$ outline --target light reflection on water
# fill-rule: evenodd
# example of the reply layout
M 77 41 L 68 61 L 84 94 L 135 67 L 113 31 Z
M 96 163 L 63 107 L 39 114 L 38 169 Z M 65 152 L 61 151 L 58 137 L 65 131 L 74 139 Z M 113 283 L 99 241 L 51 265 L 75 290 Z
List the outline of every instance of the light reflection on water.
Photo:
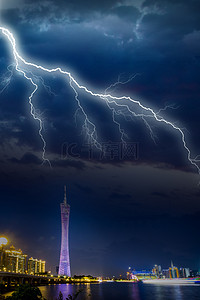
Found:
M 45 299 L 50 300 L 55 300 L 59 296 L 59 292 L 61 291 L 64 299 L 70 294 L 74 294 L 81 289 L 81 292 L 76 300 L 193 300 L 200 299 L 200 286 L 178 286 L 180 285 L 172 286 L 152 285 L 128 283 L 115 283 L 106 283 L 92 284 L 88 283 L 84 284 L 68 284 L 52 285 L 40 287 L 40 289 Z
M 180 300 L 182 300 L 182 289 L 181 291 L 180 286 L 176 286 L 175 288 L 174 286 L 174 291 L 175 299 Z
M 137 300 L 141 300 L 139 293 L 139 289 L 138 284 L 133 284 L 128 286 L 129 288 L 130 290 L 131 288 L 132 298 L 132 299 Z
M 54 300 L 57 298 L 58 298 L 60 291 L 63 295 L 63 299 L 65 299 L 69 294 L 72 295 L 78 292 L 78 291 L 82 291 L 81 292 L 78 297 L 77 300 L 80 299 L 80 300 L 84 298 L 85 299 L 89 300 L 91 296 L 91 284 L 89 283 L 81 283 L 83 284 L 77 283 L 79 284 L 59 284 L 44 286 L 39 287 L 41 291 L 44 298 L 48 300 Z
M 172 299 L 178 300 L 182 300 L 182 291 L 179 285 L 169 286 L 171 287 L 167 286 L 155 285 L 155 293 L 157 298 L 155 299 L 159 300 Z

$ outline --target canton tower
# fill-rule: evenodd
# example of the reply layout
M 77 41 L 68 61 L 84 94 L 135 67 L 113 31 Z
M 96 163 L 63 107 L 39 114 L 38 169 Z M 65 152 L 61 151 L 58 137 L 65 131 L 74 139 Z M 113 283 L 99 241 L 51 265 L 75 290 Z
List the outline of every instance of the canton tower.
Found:
M 66 185 L 64 188 L 64 202 L 60 204 L 61 210 L 61 217 L 62 231 L 61 244 L 60 259 L 59 266 L 59 270 L 58 274 L 66 276 L 71 277 L 70 265 L 69 252 L 68 236 L 69 230 L 69 222 L 70 206 L 71 205 L 67 204 L 66 195 Z

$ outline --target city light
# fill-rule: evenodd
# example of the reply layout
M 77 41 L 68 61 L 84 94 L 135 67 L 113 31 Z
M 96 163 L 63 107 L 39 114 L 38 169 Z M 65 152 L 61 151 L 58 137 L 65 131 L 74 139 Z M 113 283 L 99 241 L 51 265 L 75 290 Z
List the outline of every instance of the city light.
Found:
M 7 238 L 3 237 L 0 237 L 0 246 L 7 245 L 8 243 L 8 242 Z

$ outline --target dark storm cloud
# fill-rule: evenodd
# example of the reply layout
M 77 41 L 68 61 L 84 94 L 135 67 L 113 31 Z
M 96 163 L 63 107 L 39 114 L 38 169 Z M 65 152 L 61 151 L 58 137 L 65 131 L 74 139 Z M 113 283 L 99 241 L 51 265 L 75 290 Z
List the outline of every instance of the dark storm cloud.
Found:
M 153 33 L 156 34 L 156 38 L 163 37 L 171 39 L 171 41 L 181 37 L 183 34 L 188 33 L 195 28 L 195 29 L 199 29 L 198 12 L 200 8 L 199 2 L 197 0 L 189 1 L 147 1 L 141 2 L 141 9 L 136 8 L 134 1 L 130 1 L 127 5 L 126 1 L 83 1 L 44 1 L 45 2 L 38 1 L 29 1 L 25 1 L 23 5 L 20 6 L 22 21 L 32 22 L 36 17 L 42 21 L 51 23 L 56 22 L 64 24 L 70 22 L 79 22 L 96 20 L 96 14 L 99 14 L 103 16 L 114 15 L 130 23 L 135 23 L 143 13 L 142 8 L 145 12 L 145 15 L 141 23 L 141 32 L 145 27 L 145 36 L 151 39 L 153 37 Z
M 98 1 L 78 1 L 74 2 L 54 1 L 45 2 L 37 1 L 28 1 L 18 9 L 7 9 L 2 16 L 16 29 L 22 42 L 21 49 L 26 52 L 29 58 L 38 59 L 47 63 L 60 64 L 66 66 L 71 65 L 86 83 L 88 78 L 96 87 L 101 86 L 103 91 L 110 83 L 115 81 L 119 73 L 124 72 L 131 74 L 136 71 L 141 71 L 141 76 L 136 77 L 130 84 L 124 87 L 120 86 L 118 93 L 132 95 L 154 106 L 162 107 L 168 101 L 178 103 L 178 110 L 169 110 L 163 115 L 175 121 L 180 120 L 180 126 L 190 127 L 193 141 L 198 134 L 198 124 L 199 114 L 196 105 L 199 95 L 199 72 L 198 61 L 194 56 L 199 48 L 199 33 L 198 1 L 145 1 L 143 7 L 146 11 L 138 26 L 138 32 L 135 32 L 135 23 L 142 14 L 134 6 L 126 5 L 123 1 L 117 6 L 115 1 L 102 2 Z M 187 163 L 186 155 L 183 151 L 177 135 L 173 135 L 172 131 L 163 134 L 162 130 L 158 132 L 157 146 L 152 141 L 143 122 L 137 120 L 133 123 L 129 122 L 124 128 L 130 133 L 130 140 L 140 142 L 139 161 L 132 164 L 151 164 L 164 169 L 180 168 L 184 170 Z M 0 139 L 18 139 L 18 145 L 27 145 L 37 150 L 41 149 L 41 142 L 37 134 L 38 126 L 18 116 L 28 116 L 28 110 L 24 112 L 24 90 L 28 96 L 29 87 L 25 90 L 17 81 L 16 86 L 9 86 L 10 94 L 1 94 L 1 103 L 2 113 L 6 120 L 12 121 L 10 128 L 5 129 Z M 49 98 L 39 93 L 38 99 L 42 100 L 39 108 L 42 112 L 46 109 L 51 112 L 47 115 L 47 125 L 45 133 L 47 137 L 47 149 L 52 153 L 60 154 L 62 142 L 71 141 L 75 135 L 74 124 L 71 117 L 74 112 L 69 106 L 70 100 L 74 95 L 65 91 L 59 97 Z M 93 106 L 102 135 L 108 132 L 116 134 L 113 129 L 111 113 L 107 114 L 97 106 Z M 104 160 L 103 163 L 123 165 L 124 161 L 117 160 Z M 35 21 L 40 25 L 44 22 L 47 26 L 39 31 Z M 60 166 L 69 166 L 68 162 L 54 163 Z M 57 22 L 64 26 L 53 28 L 52 24 Z M 159 127 L 156 123 L 151 123 L 155 131 Z M 84 27 L 84 21 L 91 25 Z M 84 168 L 76 162 L 78 168 Z M 197 140 L 196 146 L 198 150 L 199 143 Z M 100 13 L 99 17 L 94 13 Z M 86 159 L 84 155 L 80 158 Z M 58 88 L 56 93 L 60 93 Z
M 66 0 L 58 0 L 56 1 L 52 0 L 49 0 L 45 1 L 42 2 L 46 3 L 51 3 L 56 6 L 63 8 L 63 7 L 68 8 L 76 8 L 79 10 L 102 10 L 107 9 L 116 5 L 116 4 L 121 2 L 122 1 L 110 0 L 96 0 L 92 1 L 88 0 L 83 1 L 81 0 L 76 0 L 72 1 Z M 34 1 L 32 0 L 23 0 L 24 5 L 25 4 L 27 3 L 29 4 L 33 4 L 37 2 L 41 3 L 41 1 L 39 0 Z
M 183 120 L 180 125 L 184 124 L 184 117 L 188 118 L 187 123 L 192 124 L 187 112 L 194 104 L 199 94 L 198 75 L 197 66 L 191 56 L 191 48 L 195 48 L 199 28 L 197 2 L 175 1 L 145 1 L 142 7 L 146 9 L 144 17 L 140 21 L 137 32 L 135 25 L 143 13 L 130 3 L 120 2 L 119 5 L 114 1 L 103 2 L 99 1 L 74 2 L 58 1 L 37 2 L 27 1 L 20 7 L 21 13 L 15 9 L 5 10 L 4 18 L 16 25 L 19 31 L 25 47 L 31 56 L 54 62 L 61 61 L 66 67 L 69 63 L 80 73 L 82 78 L 92 78 L 94 85 L 106 87 L 117 78 L 117 74 L 124 71 L 130 74 L 133 70 L 142 71 L 142 75 L 135 78 L 131 85 L 126 85 L 125 94 L 138 94 L 138 99 L 146 99 L 153 105 L 164 106 L 167 101 L 179 102 L 184 105 L 176 110 L 169 110 L 165 117 L 172 116 L 174 121 Z M 162 166 L 179 167 L 185 165 L 182 158 L 177 159 L 177 136 L 171 138 L 172 132 L 165 134 L 158 130 L 158 145 L 154 146 L 143 122 L 126 124 L 125 128 L 131 133 L 130 139 L 141 144 L 139 163 L 145 162 L 150 163 L 166 161 Z M 51 141 L 49 150 L 54 153 L 59 153 L 63 142 L 71 140 L 68 132 L 74 133 L 73 126 L 66 122 L 61 116 L 64 112 L 63 105 L 67 108 L 66 103 L 61 98 L 73 97 L 72 93 L 63 93 L 59 98 L 48 101 L 42 96 L 42 106 L 40 110 L 51 110 L 51 115 L 47 121 L 51 125 L 47 129 Z M 17 138 L 20 144 L 26 143 L 30 146 L 34 142 L 34 147 L 38 150 L 40 146 L 39 141 L 30 139 L 30 129 L 25 122 L 17 122 L 18 132 L 10 133 L 11 137 Z M 106 116 L 105 111 L 101 110 L 97 105 L 95 117 L 98 117 L 102 136 L 109 131 L 115 134 L 111 120 L 111 114 Z M 18 103 L 11 106 L 9 101 L 2 101 L 11 110 L 14 118 Z M 197 109 L 193 113 L 194 134 L 197 130 L 195 124 L 198 116 Z M 44 27 L 39 31 L 32 22 L 36 19 L 39 26 L 44 22 Z M 78 20 L 83 22 L 83 26 L 78 24 L 73 27 L 73 35 L 71 25 Z M 57 22 L 63 26 L 54 29 L 51 25 Z M 193 46 L 188 50 L 188 44 L 192 45 L 190 40 L 194 40 Z M 96 17 L 95 12 L 101 13 L 103 17 Z M 74 14 L 78 14 L 76 21 L 71 18 Z M 155 121 L 153 128 L 157 130 L 158 126 Z M 84 21 L 88 22 L 91 26 L 84 26 Z M 23 100 L 22 93 L 16 97 Z M 66 41 L 61 35 L 66 35 Z M 80 49 L 84 56 L 80 56 Z M 184 109 L 185 102 L 188 107 Z M 67 114 L 65 119 L 70 119 Z M 46 53 L 48 48 L 48 60 Z M 66 131 L 66 136 L 62 133 Z
M 199 8 L 199 1 L 197 0 L 192 0 L 189 2 L 186 0 L 144 0 L 142 4 L 143 7 L 151 7 L 156 5 L 156 7 L 161 8 L 165 8 L 173 6 L 180 5 L 179 7 L 183 7 L 185 6 L 193 8 L 191 9 L 195 9 Z
M 161 41 L 161 45 L 166 45 L 167 42 L 171 42 L 170 43 L 179 41 L 187 34 L 199 29 L 200 27 L 198 16 L 200 6 L 198 2 L 198 8 L 190 2 L 184 2 L 180 3 L 173 2 L 173 4 L 165 3 L 163 2 L 159 4 L 162 9 L 160 13 L 155 11 L 155 12 L 150 10 L 144 17 L 142 23 L 141 30 L 145 30 L 146 37 L 150 36 L 149 37 L 148 41 L 155 41 L 158 46 Z M 164 39 L 160 41 L 160 37 L 161 38 Z M 197 5 L 197 1 L 193 1 L 196 3 Z
M 19 159 L 13 158 L 8 160 L 14 163 L 21 164 L 31 164 L 40 165 L 42 164 L 42 160 L 37 157 L 37 156 L 31 153 L 25 153 L 21 159 Z
M 82 161 L 78 160 L 74 160 L 68 159 L 69 160 L 64 160 L 52 161 L 52 165 L 55 167 L 67 168 L 69 167 L 82 171 L 86 168 L 86 164 Z
M 36 20 L 40 21 L 39 20 L 48 26 L 48 22 L 52 24 L 55 23 L 61 23 L 66 24 L 70 22 L 77 23 L 94 19 L 96 14 L 98 17 L 108 15 L 115 15 L 123 19 L 134 22 L 140 14 L 137 8 L 133 5 L 128 5 L 122 1 L 117 2 L 113 0 L 107 1 L 66 1 L 62 0 L 58 1 L 51 0 L 45 1 L 22 1 L 18 7 L 3 11 L 3 15 L 5 14 L 6 18 L 11 20 L 11 16 L 13 16 L 16 22 L 16 16 L 20 17 L 22 22 L 30 23 L 37 25 Z M 45 29 L 45 26 L 42 28 Z
M 105 0 L 101 1 L 98 0 L 92 1 L 89 0 L 85 1 L 78 0 L 74 1 L 69 1 L 61 0 L 57 1 L 51 0 L 45 1 L 42 3 L 38 0 L 33 2 L 32 0 L 31 0 L 24 1 L 24 4 L 28 4 L 31 6 L 26 6 L 32 8 L 36 8 L 38 12 L 38 14 L 42 13 L 46 14 L 44 9 L 43 11 L 44 6 L 50 10 L 55 12 L 55 14 L 58 12 L 64 12 L 66 15 L 71 14 L 78 17 L 82 15 L 82 17 L 89 14 L 96 12 L 102 12 L 107 13 L 107 11 L 117 6 L 118 2 L 114 0 L 108 0 L 110 1 Z

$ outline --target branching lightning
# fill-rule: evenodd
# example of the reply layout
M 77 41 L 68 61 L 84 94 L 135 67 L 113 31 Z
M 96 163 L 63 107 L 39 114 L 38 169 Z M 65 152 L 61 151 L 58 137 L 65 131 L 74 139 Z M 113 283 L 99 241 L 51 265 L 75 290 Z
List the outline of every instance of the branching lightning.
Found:
M 0 91 L 0 94 L 4 92 L 4 91 L 9 85 L 11 81 L 13 74 L 13 68 L 16 67 L 12 64 L 7 67 L 7 71 L 3 76 L 2 75 L 0 79 L 2 87 Z
M 153 139 L 155 139 L 152 129 L 147 120 L 147 118 L 152 118 L 157 122 L 165 124 L 179 133 L 184 148 L 187 154 L 188 161 L 196 168 L 200 175 L 200 169 L 197 163 L 200 161 L 199 156 L 195 158 L 191 158 L 191 152 L 186 142 L 185 135 L 182 129 L 173 123 L 160 116 L 160 113 L 162 109 L 156 112 L 150 107 L 143 105 L 140 101 L 132 99 L 130 96 L 114 96 L 108 93 L 108 90 L 116 85 L 112 85 L 106 89 L 104 94 L 97 93 L 78 83 L 71 73 L 63 70 L 59 67 L 51 69 L 45 67 L 25 60 L 19 53 L 17 50 L 15 38 L 11 32 L 6 28 L 0 26 L 0 29 L 3 34 L 8 40 L 11 46 L 15 64 L 16 71 L 22 74 L 26 80 L 32 83 L 33 89 L 29 97 L 30 111 L 33 118 L 39 122 L 39 135 L 43 144 L 43 152 L 42 156 L 44 162 L 51 163 L 46 157 L 46 143 L 42 133 L 43 131 L 43 123 L 41 118 L 37 114 L 32 101 L 33 97 L 38 89 L 37 81 L 35 76 L 29 76 L 30 72 L 26 72 L 26 68 L 29 67 L 41 70 L 45 72 L 52 73 L 58 72 L 68 78 L 70 86 L 74 92 L 76 101 L 79 109 L 83 115 L 85 120 L 83 127 L 93 143 L 98 149 L 101 149 L 101 145 L 98 141 L 95 123 L 90 120 L 80 102 L 78 90 L 83 91 L 87 94 L 95 98 L 98 98 L 104 101 L 112 112 L 113 121 L 118 126 L 121 136 L 122 141 L 125 142 L 125 138 L 126 136 L 123 129 L 120 124 L 115 118 L 117 114 L 121 114 L 124 116 L 138 117 L 142 118 L 150 133 Z M 132 104 L 134 104 L 145 113 L 136 113 L 132 108 Z M 117 84 L 123 83 L 119 78 Z M 130 77 L 128 81 L 132 80 L 134 78 Z M 123 104 L 125 100 L 127 104 Z
M 90 121 L 87 115 L 82 106 L 78 97 L 78 93 L 74 86 L 73 87 L 72 77 L 70 77 L 70 85 L 73 90 L 75 94 L 75 98 L 77 102 L 78 106 L 80 110 L 83 114 L 85 119 L 83 126 L 83 130 L 85 130 L 86 134 L 90 139 L 90 142 L 95 145 L 97 149 L 101 150 L 102 148 L 97 139 L 96 127 L 95 124 Z
M 136 76 L 140 75 L 141 74 L 138 73 L 134 74 L 130 76 L 129 77 L 128 79 L 124 80 L 122 78 L 122 74 L 119 74 L 118 77 L 117 81 L 109 86 L 109 87 L 106 88 L 105 93 L 106 94 L 112 87 L 112 89 L 118 86 L 119 85 L 124 85 L 128 83 L 133 80 Z
M 14 37 L 10 32 L 9 30 L 2 27 L 0 27 L 0 29 L 3 33 L 9 40 L 12 46 L 13 54 L 15 62 L 15 69 L 25 77 L 33 86 L 33 88 L 34 88 L 29 97 L 30 111 L 31 114 L 33 118 L 39 122 L 39 134 L 41 139 L 43 143 L 43 154 L 42 152 L 43 163 L 48 162 L 51 167 L 51 164 L 49 160 L 45 157 L 46 145 L 46 143 L 42 133 L 43 127 L 43 123 L 40 117 L 38 116 L 37 115 L 34 107 L 32 101 L 32 99 L 34 95 L 38 89 L 38 85 L 35 83 L 31 77 L 28 77 L 25 71 L 19 67 L 19 60 L 21 60 L 21 58 L 18 54 L 16 48 L 16 43 Z M 22 60 L 24 64 L 26 64 L 26 60 Z

